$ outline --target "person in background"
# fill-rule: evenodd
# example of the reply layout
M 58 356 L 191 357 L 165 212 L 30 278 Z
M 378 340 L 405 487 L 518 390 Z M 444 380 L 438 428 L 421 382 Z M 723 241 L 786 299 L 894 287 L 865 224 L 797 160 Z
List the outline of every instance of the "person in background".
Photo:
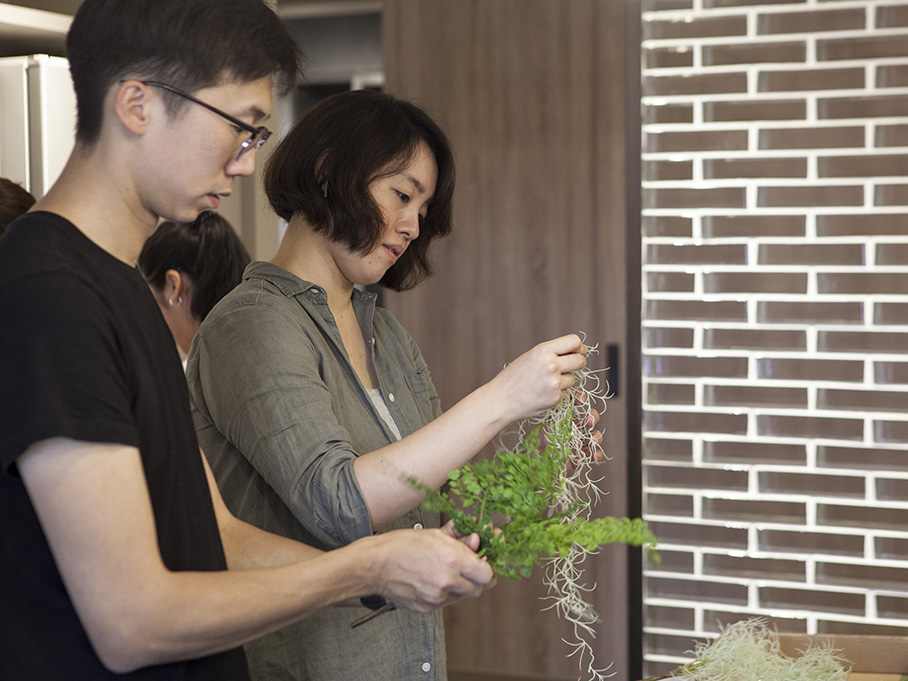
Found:
M 34 196 L 20 185 L 6 178 L 0 178 L 0 236 L 5 231 L 7 226 L 15 219 L 30 209 L 36 200 Z
M 274 151 L 265 171 L 265 190 L 276 213 L 290 223 L 274 260 L 249 264 L 242 281 L 202 323 L 189 356 L 187 374 L 198 435 L 228 506 L 241 518 L 261 528 L 323 548 L 341 547 L 364 537 L 401 528 L 437 528 L 439 515 L 419 507 L 423 495 L 406 482 L 408 477 L 438 488 L 450 472 L 466 463 L 507 424 L 554 406 L 574 381 L 572 372 L 585 367 L 585 346 L 575 334 L 542 343 L 510 363 L 501 373 L 443 414 L 424 359 L 414 341 L 389 312 L 375 306 L 376 296 L 359 288 L 377 283 L 395 290 L 409 289 L 430 273 L 428 249 L 433 240 L 450 232 L 455 163 L 447 137 L 422 109 L 384 93 L 357 91 L 328 97 L 304 115 Z M 447 677 L 441 613 L 390 612 L 358 628 L 350 626 L 362 613 L 338 610 L 325 612 L 246 646 L 253 679 L 420 681 Z
M 145 243 L 137 261 L 138 266 L 150 287 L 182 355 L 186 356 L 199 325 L 214 305 L 240 282 L 244 270 L 251 260 L 248 253 L 228 220 L 214 211 L 204 211 L 191 223 L 162 222 Z
M 492 579 L 492 569 L 476 555 L 478 536 L 459 541 L 448 531 L 407 531 L 367 538 L 330 553 L 258 529 L 233 517 L 225 506 L 195 438 L 185 378 L 172 337 L 135 262 L 160 219 L 187 223 L 231 193 L 234 178 L 254 172 L 256 148 L 267 139 L 273 85 L 291 85 L 298 73 L 298 49 L 283 23 L 262 0 L 83 0 L 74 17 L 65 43 L 79 111 L 75 146 L 57 182 L 35 207 L 8 227 L 0 246 L 0 609 L 0 678 L 21 681 L 93 680 L 242 681 L 249 678 L 241 645 L 327 607 L 376 595 L 421 612 L 482 592 Z

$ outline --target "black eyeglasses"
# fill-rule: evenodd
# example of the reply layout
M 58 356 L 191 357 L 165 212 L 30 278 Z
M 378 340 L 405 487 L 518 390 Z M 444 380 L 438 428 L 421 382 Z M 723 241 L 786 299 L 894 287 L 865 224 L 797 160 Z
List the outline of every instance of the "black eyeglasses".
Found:
M 140 81 L 145 85 L 160 88 L 182 97 L 207 109 L 229 121 L 234 125 L 250 133 L 250 137 L 243 142 L 235 157 L 238 161 L 246 152 L 259 148 L 271 136 L 271 131 L 264 126 L 254 127 L 223 111 L 187 93 L 166 84 L 154 81 Z

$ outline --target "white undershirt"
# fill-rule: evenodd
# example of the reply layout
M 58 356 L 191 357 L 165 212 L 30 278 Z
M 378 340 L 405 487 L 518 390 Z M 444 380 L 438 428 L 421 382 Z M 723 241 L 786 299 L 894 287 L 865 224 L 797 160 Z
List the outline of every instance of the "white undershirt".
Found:
M 376 388 L 366 388 L 367 394 L 381 417 L 395 436 L 397 440 L 401 440 L 401 434 L 391 414 L 383 397 L 380 389 Z

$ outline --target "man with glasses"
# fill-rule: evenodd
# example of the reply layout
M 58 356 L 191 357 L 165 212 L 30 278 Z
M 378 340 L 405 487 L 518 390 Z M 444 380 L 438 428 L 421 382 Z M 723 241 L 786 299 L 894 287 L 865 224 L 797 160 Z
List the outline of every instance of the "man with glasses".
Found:
M 492 577 L 489 567 L 475 556 L 476 537 L 462 543 L 440 530 L 402 531 L 367 538 L 327 554 L 237 521 L 225 507 L 197 445 L 182 370 L 170 333 L 134 261 L 160 218 L 187 223 L 231 193 L 233 178 L 253 173 L 256 149 L 266 140 L 273 82 L 292 83 L 296 73 L 297 48 L 275 15 L 259 0 L 85 0 L 75 17 L 66 43 L 78 104 L 77 144 L 59 180 L 28 214 L 12 224 L 0 241 L 0 604 L 0 677 L 12 679 L 247 679 L 241 644 L 336 603 L 383 595 L 396 606 L 425 612 L 463 596 L 477 596 Z

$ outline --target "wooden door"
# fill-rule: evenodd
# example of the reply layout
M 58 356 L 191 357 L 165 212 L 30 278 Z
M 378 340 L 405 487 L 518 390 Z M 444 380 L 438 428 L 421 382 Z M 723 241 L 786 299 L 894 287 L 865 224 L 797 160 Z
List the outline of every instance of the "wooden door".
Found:
M 541 340 L 571 332 L 582 332 L 603 351 L 590 364 L 604 368 L 606 345 L 618 345 L 621 365 L 627 353 L 626 301 L 638 299 L 628 292 L 626 252 L 625 95 L 625 3 L 618 0 L 384 0 L 383 15 L 386 91 L 412 100 L 428 109 L 449 135 L 456 153 L 458 174 L 454 233 L 435 247 L 436 275 L 409 293 L 385 295 L 385 303 L 412 333 L 425 355 L 445 407 L 492 377 L 508 361 Z M 457 604 L 446 611 L 451 679 L 481 679 L 491 672 L 501 678 L 575 679 L 581 676 L 562 639 L 571 633 L 551 612 L 541 612 L 542 581 L 535 577 L 520 583 L 504 581 L 483 598 Z M 611 546 L 590 562 L 586 575 L 598 585 L 591 601 L 602 617 L 595 649 L 598 663 L 613 661 L 617 679 L 628 679 L 628 609 L 627 550 Z M 601 420 L 609 462 L 603 465 L 605 497 L 596 513 L 603 515 L 627 515 L 627 371 L 620 371 L 617 393 Z

